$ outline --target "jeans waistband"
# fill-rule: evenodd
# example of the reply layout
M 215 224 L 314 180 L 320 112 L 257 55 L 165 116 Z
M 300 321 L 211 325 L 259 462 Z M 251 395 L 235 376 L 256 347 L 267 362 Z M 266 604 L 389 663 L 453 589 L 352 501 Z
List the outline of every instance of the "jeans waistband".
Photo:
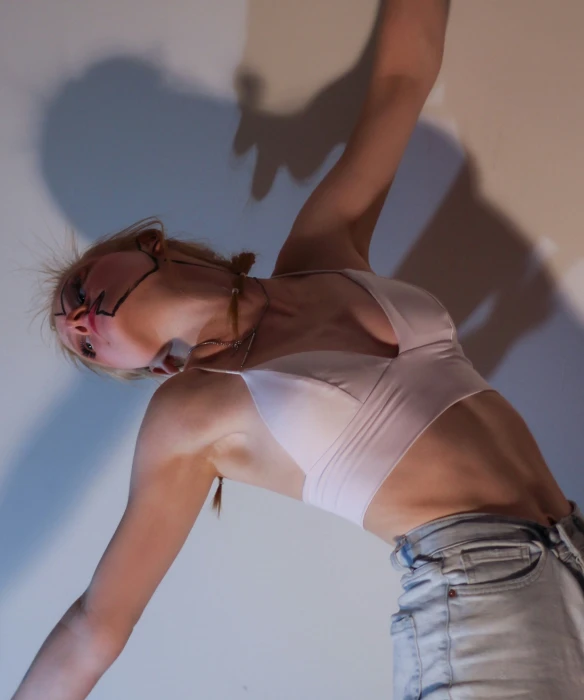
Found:
M 584 516 L 575 502 L 569 501 L 572 506 L 572 512 L 553 525 L 544 526 L 534 521 L 511 516 L 488 513 L 464 513 L 451 515 L 431 521 L 413 529 L 405 534 L 395 538 L 396 546 L 391 556 L 392 560 L 402 567 L 411 567 L 416 558 L 429 556 L 438 551 L 448 547 L 481 540 L 505 539 L 511 536 L 516 541 L 532 541 L 537 538 L 552 548 L 560 542 L 564 542 L 568 548 L 578 559 L 584 573 L 584 561 L 581 554 L 571 541 L 577 530 L 584 538 Z

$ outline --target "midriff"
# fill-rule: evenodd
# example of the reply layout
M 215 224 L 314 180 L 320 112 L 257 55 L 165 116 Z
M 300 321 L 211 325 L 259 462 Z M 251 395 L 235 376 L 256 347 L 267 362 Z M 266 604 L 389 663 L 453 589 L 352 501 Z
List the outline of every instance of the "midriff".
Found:
M 552 475 L 525 421 L 504 397 L 494 390 L 473 395 L 450 407 L 426 428 L 387 477 L 369 505 L 364 518 L 364 528 L 394 546 L 396 537 L 428 521 L 456 513 L 481 512 L 510 515 L 549 525 L 550 518 L 556 521 L 571 512 L 571 506 Z M 301 501 L 305 474 L 273 437 L 259 416 L 253 402 L 240 377 L 229 375 L 214 375 L 208 379 L 213 400 L 225 407 L 226 434 L 217 447 L 217 470 L 224 478 L 255 486 Z
M 504 397 L 494 390 L 481 392 L 460 401 L 445 411 L 426 428 L 389 474 L 371 501 L 364 518 L 364 528 L 394 546 L 395 537 L 431 520 L 452 514 L 476 511 L 516 516 L 548 525 L 550 517 L 557 521 L 572 510 L 549 469 L 525 421 Z M 251 367 L 287 353 L 311 349 L 326 350 L 334 348 L 371 355 L 391 356 L 388 348 L 397 350 L 397 338 L 383 310 L 371 300 L 370 294 L 341 276 L 315 275 L 306 277 L 263 280 L 272 300 L 272 316 L 267 314 L 246 366 Z M 305 473 L 274 438 L 260 416 L 244 381 L 238 375 L 209 373 L 196 371 L 183 373 L 184 380 L 196 384 L 196 391 L 209 391 L 209 406 L 221 406 L 221 419 L 225 436 L 217 446 L 217 471 L 226 478 L 269 490 L 301 501 Z M 213 366 L 221 366 L 222 358 L 217 361 L 203 360 Z
M 571 506 L 550 471 L 525 421 L 504 397 L 496 391 L 487 391 L 468 397 L 448 409 L 424 431 L 388 476 L 368 507 L 364 521 L 364 528 L 393 545 L 396 537 L 426 522 L 456 513 L 481 512 L 509 515 L 531 520 L 548 526 L 571 512 Z

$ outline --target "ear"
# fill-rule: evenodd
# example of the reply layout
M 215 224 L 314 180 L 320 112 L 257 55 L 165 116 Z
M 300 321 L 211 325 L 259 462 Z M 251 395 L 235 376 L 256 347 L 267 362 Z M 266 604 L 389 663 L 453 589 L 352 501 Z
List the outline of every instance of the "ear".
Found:
M 136 237 L 136 241 L 138 249 L 154 257 L 160 258 L 163 257 L 165 250 L 163 233 L 157 229 L 149 229 L 142 232 Z

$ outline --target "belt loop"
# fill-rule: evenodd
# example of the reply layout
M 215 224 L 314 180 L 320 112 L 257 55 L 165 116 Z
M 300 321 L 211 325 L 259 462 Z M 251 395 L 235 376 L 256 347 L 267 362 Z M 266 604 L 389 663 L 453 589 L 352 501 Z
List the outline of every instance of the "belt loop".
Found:
M 402 564 L 401 558 L 402 560 L 401 551 L 405 542 L 405 537 L 395 537 L 396 546 L 390 555 L 390 560 L 393 567 L 395 570 L 403 572 L 407 566 L 404 561 Z
M 409 556 L 406 550 L 405 554 L 402 550 L 407 546 L 408 542 L 406 535 L 402 535 L 396 538 L 395 537 L 396 544 L 395 548 L 393 552 L 393 556 L 395 560 L 399 562 L 401 567 L 410 568 L 408 560 L 409 560 Z
M 562 540 L 566 545 L 568 549 L 573 555 L 576 559 L 580 566 L 583 574 L 584 572 L 584 559 L 582 555 L 575 546 L 571 540 L 562 524 L 559 523 L 555 526 Z
M 394 552 L 396 552 L 400 550 L 403 546 L 403 545 L 407 538 L 406 535 L 399 535 L 394 538 L 395 544 Z

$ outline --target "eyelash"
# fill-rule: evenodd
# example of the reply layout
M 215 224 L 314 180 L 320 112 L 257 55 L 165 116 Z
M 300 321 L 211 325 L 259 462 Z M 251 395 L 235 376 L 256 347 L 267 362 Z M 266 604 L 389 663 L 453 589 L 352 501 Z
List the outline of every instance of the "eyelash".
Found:
M 88 346 L 84 340 L 82 340 L 79 345 L 80 350 L 82 354 L 86 357 L 90 359 L 95 359 L 96 355 L 96 353 L 91 350 L 90 350 Z
M 76 298 L 79 303 L 82 304 L 85 302 L 86 296 L 84 292 L 82 292 L 82 281 L 80 277 L 76 277 L 72 283 L 72 287 L 76 292 Z M 95 359 L 96 355 L 94 351 L 89 349 L 88 345 L 85 340 L 81 340 L 79 344 L 79 348 L 82 355 L 90 359 Z
M 82 282 L 80 277 L 77 277 L 73 280 L 72 285 L 73 289 L 76 290 L 76 298 L 79 303 L 83 304 L 86 298 L 85 292 L 82 296 Z

